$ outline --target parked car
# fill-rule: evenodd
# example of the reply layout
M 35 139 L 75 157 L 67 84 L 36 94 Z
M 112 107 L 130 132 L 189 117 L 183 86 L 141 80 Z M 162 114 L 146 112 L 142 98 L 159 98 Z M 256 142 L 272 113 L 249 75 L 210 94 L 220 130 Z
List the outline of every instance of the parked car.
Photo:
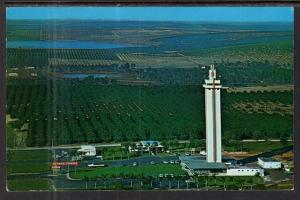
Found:
M 153 161 L 151 161 L 150 164 L 155 164 L 155 162 Z

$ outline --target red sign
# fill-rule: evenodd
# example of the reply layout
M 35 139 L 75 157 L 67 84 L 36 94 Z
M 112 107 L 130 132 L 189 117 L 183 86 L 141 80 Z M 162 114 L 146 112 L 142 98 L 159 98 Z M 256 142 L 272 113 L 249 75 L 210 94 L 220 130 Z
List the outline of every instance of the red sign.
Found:
M 72 166 L 78 166 L 78 162 L 76 161 L 72 162 L 54 162 L 53 161 L 52 166 L 69 166 L 67 165 Z

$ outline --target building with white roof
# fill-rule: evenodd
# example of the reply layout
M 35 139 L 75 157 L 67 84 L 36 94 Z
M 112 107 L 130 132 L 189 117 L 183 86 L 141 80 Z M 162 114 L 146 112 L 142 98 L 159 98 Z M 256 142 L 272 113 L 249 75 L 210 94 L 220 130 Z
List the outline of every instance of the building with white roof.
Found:
M 282 165 L 283 164 L 279 161 L 277 161 L 272 158 L 266 157 L 268 158 L 264 157 L 259 157 L 258 160 L 258 165 L 264 169 L 280 169 Z
M 78 152 L 83 156 L 96 156 L 96 150 L 95 146 L 91 145 L 81 145 L 81 148 L 76 151 Z
M 226 171 L 226 176 L 254 176 L 258 175 L 260 176 L 264 176 L 264 169 L 259 168 L 255 167 L 237 167 L 235 168 L 228 168 Z

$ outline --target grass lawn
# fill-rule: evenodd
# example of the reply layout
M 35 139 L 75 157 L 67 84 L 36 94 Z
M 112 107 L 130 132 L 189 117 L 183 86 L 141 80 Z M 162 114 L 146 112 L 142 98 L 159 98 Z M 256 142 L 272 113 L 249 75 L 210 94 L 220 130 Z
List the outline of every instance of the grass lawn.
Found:
M 28 191 L 35 190 L 33 191 L 49 190 L 49 182 L 47 179 L 33 178 L 23 178 L 18 176 L 18 178 L 14 178 L 10 179 L 10 177 L 7 181 L 8 190 L 11 191 Z
M 113 175 L 117 176 L 121 174 L 127 174 L 127 175 L 131 174 L 138 175 L 142 174 L 146 176 L 157 176 L 160 174 L 169 174 L 180 175 L 184 175 L 185 173 L 181 168 L 181 166 L 177 164 L 155 164 L 155 165 L 133 166 L 110 167 L 99 168 L 88 170 L 77 171 L 77 173 L 73 172 L 69 175 L 73 178 L 79 179 L 83 179 L 85 177 L 93 178 L 105 175 L 109 176 Z
M 7 175 L 8 173 L 7 180 L 8 191 L 26 191 L 35 190 L 33 191 L 49 190 L 49 180 L 41 178 L 33 177 L 29 175 L 23 175 L 11 176 L 8 174 L 17 173 L 34 173 L 47 172 L 50 168 L 49 158 L 51 158 L 51 151 L 45 150 L 17 150 L 19 151 L 13 150 L 9 150 L 6 155 L 7 155 L 6 159 L 7 161 L 6 165 Z
M 108 148 L 105 148 L 105 150 L 101 149 L 100 147 L 100 152 L 101 150 L 103 151 L 103 155 L 102 153 L 104 159 L 107 160 L 117 160 L 122 158 L 123 159 L 127 158 L 128 156 L 127 149 L 126 151 L 120 147 L 112 147 Z M 131 155 L 129 154 L 129 156 L 133 156 Z
M 254 152 L 252 153 L 260 152 L 264 152 L 280 148 L 284 147 L 281 142 L 274 142 L 269 141 L 265 142 L 244 142 L 242 143 L 245 148 L 249 150 L 249 152 Z M 288 145 L 292 145 L 294 143 L 292 142 L 288 142 Z
M 50 169 L 49 164 L 50 166 L 49 161 L 51 157 L 51 152 L 47 150 L 23 150 L 13 151 L 9 150 L 8 152 L 7 150 L 7 159 L 6 157 L 7 162 L 6 165 L 8 174 L 9 173 L 36 173 L 48 171 Z
M 52 155 L 50 150 L 10 150 L 8 151 L 7 152 L 7 156 L 6 160 L 9 162 L 10 161 L 37 161 L 35 160 L 44 161 L 48 161 L 50 160 Z
M 7 172 L 8 174 L 15 173 L 34 173 L 47 172 L 50 168 L 50 164 L 46 163 L 11 163 L 7 163 L 6 168 L 7 166 Z

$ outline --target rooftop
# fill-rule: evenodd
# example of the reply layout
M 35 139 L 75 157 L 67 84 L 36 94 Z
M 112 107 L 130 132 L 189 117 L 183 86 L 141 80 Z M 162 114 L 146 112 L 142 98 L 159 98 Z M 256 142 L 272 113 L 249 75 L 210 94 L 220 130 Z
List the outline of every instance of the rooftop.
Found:
M 78 150 L 96 150 L 95 146 L 91 145 L 81 145 L 81 149 Z
M 218 169 L 226 169 L 227 167 L 222 163 L 211 163 L 207 162 L 205 157 L 203 156 L 179 156 L 180 161 L 186 165 L 189 168 L 193 170 Z
M 231 169 L 262 169 L 256 166 L 242 166 L 237 165 L 229 167 Z
M 270 157 L 260 157 L 258 158 L 265 162 L 280 162 Z
M 155 145 L 156 146 L 160 146 L 160 142 L 159 141 L 151 140 L 145 140 L 141 141 L 141 144 L 150 146 Z

